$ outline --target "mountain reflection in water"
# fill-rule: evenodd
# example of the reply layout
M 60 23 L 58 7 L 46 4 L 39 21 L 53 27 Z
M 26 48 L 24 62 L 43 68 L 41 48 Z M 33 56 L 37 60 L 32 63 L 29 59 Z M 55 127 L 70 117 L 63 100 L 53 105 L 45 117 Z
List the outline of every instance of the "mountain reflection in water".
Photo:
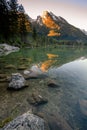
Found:
M 70 125 L 73 130 L 87 130 L 87 59 L 83 57 L 80 58 L 72 62 L 65 64 L 60 67 L 58 67 L 50 68 L 47 73 L 49 77 L 55 80 L 57 80 L 56 81 L 60 87 L 55 89 L 54 88 L 48 89 L 49 93 L 50 93 L 48 98 L 50 99 L 49 103 L 43 107 L 40 108 L 40 111 L 43 112 L 48 113 L 52 112 L 55 116 L 57 113 L 57 112 L 64 117 L 64 118 Z

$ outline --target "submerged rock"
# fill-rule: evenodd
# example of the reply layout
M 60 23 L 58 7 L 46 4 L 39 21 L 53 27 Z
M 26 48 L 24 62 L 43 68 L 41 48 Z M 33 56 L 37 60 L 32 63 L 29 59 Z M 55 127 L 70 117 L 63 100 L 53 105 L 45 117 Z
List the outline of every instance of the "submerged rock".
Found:
M 8 65 L 7 66 L 6 64 L 5 69 L 16 69 L 16 67 L 14 65 L 10 64 Z
M 9 123 L 0 130 L 45 130 L 44 127 L 44 120 L 41 118 L 33 114 L 31 114 L 28 112 L 18 117 Z
M 12 52 L 19 51 L 19 48 L 14 46 L 11 46 L 7 44 L 0 44 L 0 55 L 6 55 Z
M 53 114 L 46 116 L 46 119 L 50 130 L 73 130 L 66 121 L 63 117 L 58 114 L 55 115 Z
M 56 83 L 57 82 L 53 80 L 49 80 L 48 83 L 48 87 L 53 87 L 51 88 L 57 87 L 61 87 Z
M 0 79 L 3 79 L 7 77 L 7 75 L 5 74 L 0 74 Z
M 0 74 L 0 82 L 8 82 L 8 78 L 7 74 Z
M 11 80 L 9 84 L 8 89 L 12 89 L 17 90 L 21 89 L 25 87 L 27 87 L 26 84 L 26 82 L 23 76 L 19 73 L 13 73 L 11 76 Z
M 84 100 L 79 100 L 80 109 L 83 115 L 87 116 L 87 100 L 83 99 Z
M 27 67 L 23 65 L 21 66 L 20 66 L 16 69 L 20 70 L 24 70 L 28 68 Z
M 34 114 L 44 119 L 45 123 L 45 130 L 73 130 L 66 120 L 59 114 L 57 112 L 56 114 L 47 112 L 41 112 L 43 113 L 39 112 L 37 112 Z
M 40 95 L 33 93 L 31 99 L 26 99 L 30 102 L 29 103 L 35 106 L 43 105 L 44 104 L 48 103 L 48 100 L 44 97 L 43 97 Z

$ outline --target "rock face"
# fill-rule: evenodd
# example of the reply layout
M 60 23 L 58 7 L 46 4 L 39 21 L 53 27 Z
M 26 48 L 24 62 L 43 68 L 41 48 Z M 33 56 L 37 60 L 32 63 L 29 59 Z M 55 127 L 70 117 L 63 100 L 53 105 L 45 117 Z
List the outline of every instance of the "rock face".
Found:
M 28 112 L 18 117 L 2 128 L 1 130 L 44 130 L 44 120 L 41 118 L 35 115 L 31 114 Z
M 26 87 L 25 82 L 25 80 L 23 76 L 19 73 L 13 73 L 11 76 L 11 80 L 9 84 L 8 89 L 11 89 L 18 90 L 22 88 Z
M 7 44 L 0 44 L 0 55 L 6 55 L 12 52 L 19 51 L 19 48 L 14 46 L 11 46 Z

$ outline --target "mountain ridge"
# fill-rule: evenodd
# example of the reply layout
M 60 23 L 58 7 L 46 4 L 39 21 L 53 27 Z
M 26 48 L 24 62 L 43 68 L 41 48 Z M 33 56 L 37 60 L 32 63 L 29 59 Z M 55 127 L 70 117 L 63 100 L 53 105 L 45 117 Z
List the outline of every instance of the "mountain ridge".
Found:
M 62 17 L 61 16 L 57 16 L 51 12 L 45 11 L 44 11 L 41 17 L 40 15 L 36 17 L 38 18 L 33 20 L 31 20 L 32 26 L 33 27 L 35 27 L 38 34 L 39 35 L 43 35 L 48 37 L 52 37 L 58 40 L 67 40 L 79 42 L 86 42 L 87 40 L 87 36 L 83 31 L 67 22 L 67 20 L 66 20 Z

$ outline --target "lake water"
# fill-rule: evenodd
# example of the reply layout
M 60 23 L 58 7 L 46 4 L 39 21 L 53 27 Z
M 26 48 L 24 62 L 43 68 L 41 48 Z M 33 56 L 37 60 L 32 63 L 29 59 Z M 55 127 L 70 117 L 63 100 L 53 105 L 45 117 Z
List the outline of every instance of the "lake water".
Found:
M 7 88 L 7 83 L 0 83 L 0 105 L 1 103 L 0 109 L 1 107 L 0 114 L 1 112 L 0 118 L 1 120 L 9 116 L 9 115 L 14 117 L 23 113 L 27 111 L 27 110 L 32 107 L 27 103 L 27 99 L 33 91 L 36 91 L 47 98 L 48 99 L 48 103 L 44 105 L 37 107 L 37 112 L 39 112 L 44 113 L 48 118 L 48 115 L 52 114 L 55 116 L 60 115 L 69 125 L 73 130 L 87 130 L 87 48 L 85 47 L 77 47 L 59 46 L 54 48 L 52 47 L 47 48 L 49 49 L 42 48 L 41 50 L 40 48 L 34 49 L 24 49 L 19 52 L 16 52 L 0 58 L 1 63 L 0 64 L 1 69 L 0 71 L 4 73 L 9 75 L 14 72 L 22 72 L 18 70 L 17 69 L 20 65 L 24 65 L 28 68 L 35 65 L 38 67 L 35 71 L 39 72 L 38 71 L 39 69 L 48 76 L 48 78 L 53 80 L 57 83 L 59 87 L 57 88 L 51 88 L 46 85 L 46 79 L 33 79 L 29 81 L 31 87 L 23 90 L 19 92 L 11 92 L 7 91 L 6 86 Z M 14 69 L 8 70 L 10 69 L 4 69 L 7 64 L 11 64 L 15 65 L 16 69 L 15 70 Z M 55 129 L 54 129 L 51 125 L 50 130 L 59 130 L 55 127 Z M 53 54 L 50 57 L 49 58 L 49 54 Z M 23 58 L 27 58 L 26 60 Z M 16 111 L 14 110 L 16 107 Z

